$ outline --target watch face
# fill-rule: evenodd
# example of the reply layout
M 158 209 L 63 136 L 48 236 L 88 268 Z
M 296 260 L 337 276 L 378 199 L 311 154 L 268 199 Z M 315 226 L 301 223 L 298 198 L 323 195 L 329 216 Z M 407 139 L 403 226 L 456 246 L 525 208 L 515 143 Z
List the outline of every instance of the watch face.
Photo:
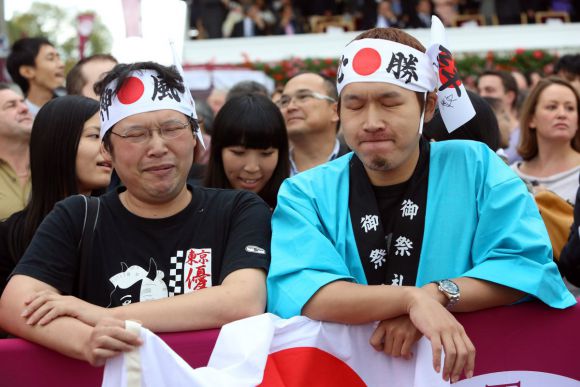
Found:
M 440 285 L 443 290 L 444 291 L 450 294 L 455 294 L 459 293 L 459 289 L 457 285 L 453 282 L 448 280 L 442 280 L 444 281 L 440 281 Z

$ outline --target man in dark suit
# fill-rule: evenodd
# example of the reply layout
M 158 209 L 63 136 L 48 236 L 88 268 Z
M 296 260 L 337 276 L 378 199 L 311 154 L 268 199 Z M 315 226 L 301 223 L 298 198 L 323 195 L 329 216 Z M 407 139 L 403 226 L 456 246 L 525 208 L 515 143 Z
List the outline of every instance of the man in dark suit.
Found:
M 265 22 L 261 16 L 259 8 L 255 5 L 248 5 L 244 7 L 244 18 L 240 21 L 235 24 L 232 31 L 231 37 L 246 37 L 259 36 L 266 35 L 266 30 L 267 26 Z

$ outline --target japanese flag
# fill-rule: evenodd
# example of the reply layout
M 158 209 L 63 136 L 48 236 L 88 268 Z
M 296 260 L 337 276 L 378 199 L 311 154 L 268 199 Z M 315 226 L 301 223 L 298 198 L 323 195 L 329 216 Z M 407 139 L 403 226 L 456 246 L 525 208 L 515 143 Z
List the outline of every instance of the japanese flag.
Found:
M 192 369 L 159 338 L 149 331 L 142 328 L 141 336 L 146 343 L 139 348 L 141 363 L 141 385 L 158 387 L 182 385 L 195 386 L 316 386 L 324 385 L 343 386 L 361 386 L 426 387 L 449 386 L 433 369 L 430 343 L 423 337 L 413 349 L 414 356 L 412 360 L 397 359 L 376 351 L 368 344 L 376 324 L 358 325 L 347 325 L 314 321 L 304 317 L 296 317 L 286 320 L 270 314 L 264 314 L 225 325 L 221 331 L 207 367 Z M 127 386 L 126 369 L 131 367 L 131 353 L 107 361 L 103 383 L 104 387 Z

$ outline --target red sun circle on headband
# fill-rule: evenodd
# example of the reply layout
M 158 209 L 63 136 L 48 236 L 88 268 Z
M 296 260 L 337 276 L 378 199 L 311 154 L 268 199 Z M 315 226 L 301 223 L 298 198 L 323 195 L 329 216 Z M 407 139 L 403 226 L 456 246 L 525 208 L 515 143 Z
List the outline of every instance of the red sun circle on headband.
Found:
M 120 102 L 126 105 L 131 104 L 139 100 L 143 94 L 145 88 L 143 82 L 139 78 L 135 77 L 130 77 L 126 79 L 118 93 L 117 96 Z
M 378 70 L 381 64 L 381 57 L 379 53 L 374 49 L 370 48 L 363 48 L 356 53 L 353 59 L 353 68 L 356 73 L 363 76 L 366 76 L 371 74 Z

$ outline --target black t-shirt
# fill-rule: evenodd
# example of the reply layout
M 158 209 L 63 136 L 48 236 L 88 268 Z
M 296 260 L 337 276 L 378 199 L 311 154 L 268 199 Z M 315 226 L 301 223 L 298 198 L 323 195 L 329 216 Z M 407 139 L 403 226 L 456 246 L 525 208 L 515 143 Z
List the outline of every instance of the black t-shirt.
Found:
M 65 294 L 71 294 L 96 305 L 113 307 L 134 302 L 157 299 L 189 292 L 220 284 L 229 273 L 242 268 L 259 268 L 267 271 L 269 266 L 271 232 L 269 207 L 256 195 L 247 191 L 222 190 L 187 186 L 192 194 L 191 203 L 178 214 L 162 219 L 141 218 L 128 211 L 119 200 L 120 189 L 101 196 L 98 221 L 93 237 L 92 247 L 82 286 L 78 289 L 80 243 L 86 210 L 84 197 L 77 195 L 59 202 L 39 227 L 29 247 L 13 273 L 27 275 L 53 286 Z
M 390 250 L 392 235 L 395 225 L 395 221 L 398 217 L 403 196 L 407 189 L 409 181 L 390 186 L 373 186 L 373 190 L 377 201 L 380 219 L 384 229 L 387 248 L 387 252 Z

